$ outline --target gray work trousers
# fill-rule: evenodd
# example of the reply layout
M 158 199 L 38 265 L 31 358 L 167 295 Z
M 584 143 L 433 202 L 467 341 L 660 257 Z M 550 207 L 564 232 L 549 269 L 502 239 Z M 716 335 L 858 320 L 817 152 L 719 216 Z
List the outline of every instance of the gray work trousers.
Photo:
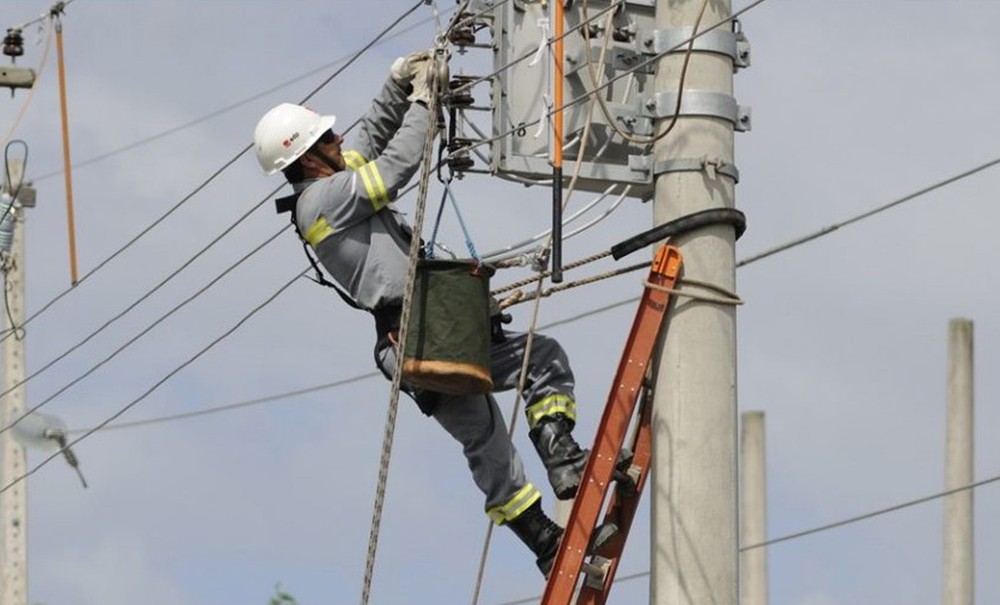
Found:
M 494 521 L 501 524 L 514 518 L 528 506 L 540 498 L 540 492 L 526 480 L 522 462 L 508 435 L 504 419 L 492 394 L 467 396 L 433 393 L 433 406 L 421 401 L 421 409 L 432 416 L 461 445 L 476 484 L 485 496 L 485 510 Z M 574 378 L 566 354 L 557 341 L 536 333 L 533 341 L 524 390 L 525 412 L 530 428 L 547 414 L 559 412 L 575 420 L 575 403 L 573 397 Z M 517 388 L 527 339 L 524 333 L 505 332 L 506 339 L 491 346 L 491 370 L 495 393 Z M 377 363 L 384 374 L 391 377 L 396 365 L 395 348 L 383 342 L 375 351 Z

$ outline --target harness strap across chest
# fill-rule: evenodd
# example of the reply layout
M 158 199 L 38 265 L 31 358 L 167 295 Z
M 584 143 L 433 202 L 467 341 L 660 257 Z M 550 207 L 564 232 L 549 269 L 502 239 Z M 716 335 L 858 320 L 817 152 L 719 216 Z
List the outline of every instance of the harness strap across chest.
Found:
M 315 277 L 310 277 L 314 282 L 333 289 L 343 301 L 353 308 L 361 310 L 366 310 L 361 306 L 344 290 L 333 282 L 325 278 L 315 257 L 310 251 L 310 243 L 300 229 L 297 222 L 296 213 L 296 205 L 301 193 L 295 193 L 291 195 L 276 199 L 275 204 L 277 213 L 290 213 L 290 220 L 303 245 L 304 251 L 315 273 Z

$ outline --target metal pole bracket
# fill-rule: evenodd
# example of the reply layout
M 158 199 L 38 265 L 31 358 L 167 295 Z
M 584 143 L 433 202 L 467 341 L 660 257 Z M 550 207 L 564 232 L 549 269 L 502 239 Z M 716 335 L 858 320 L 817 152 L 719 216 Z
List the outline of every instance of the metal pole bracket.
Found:
M 737 184 L 740 179 L 740 173 L 736 165 L 721 158 L 711 158 L 704 156 L 697 158 L 680 158 L 655 162 L 652 155 L 634 155 L 629 157 L 629 167 L 631 171 L 645 176 L 651 182 L 659 175 L 675 172 L 705 172 L 710 179 L 716 179 L 720 175 L 730 177 Z
M 751 112 L 749 107 L 740 106 L 732 96 L 724 93 L 695 90 L 684 90 L 681 102 L 679 116 L 696 116 L 721 118 L 732 123 L 736 131 L 746 132 L 751 130 Z M 668 118 L 674 116 L 677 105 L 677 92 L 661 92 L 647 98 L 643 105 L 644 114 L 656 118 Z
M 694 40 L 693 51 L 719 54 L 729 57 L 733 62 L 734 70 L 750 66 L 750 45 L 742 31 L 730 31 L 717 29 L 702 34 Z M 638 37 L 638 46 L 645 55 L 660 55 L 666 53 L 687 53 L 688 42 L 695 32 L 693 27 L 680 27 L 662 30 L 640 31 Z
M 672 172 L 705 172 L 709 178 L 714 179 L 721 175 L 731 178 L 735 183 L 739 183 L 740 175 L 739 170 L 735 165 L 720 158 L 709 158 L 705 156 L 699 158 L 681 158 L 656 162 L 653 167 L 653 177 Z

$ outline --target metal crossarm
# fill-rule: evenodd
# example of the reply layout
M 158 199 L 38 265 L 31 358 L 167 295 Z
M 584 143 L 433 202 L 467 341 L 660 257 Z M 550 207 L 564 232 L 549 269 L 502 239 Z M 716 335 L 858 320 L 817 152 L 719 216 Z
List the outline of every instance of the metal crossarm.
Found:
M 670 290 L 676 285 L 682 265 L 681 253 L 675 248 L 663 244 L 657 252 L 649 273 L 648 284 L 644 291 L 611 390 L 571 514 L 542 599 L 541 605 L 569 605 L 582 571 L 587 577 L 576 603 L 593 605 L 605 602 L 639 501 L 651 458 L 651 441 L 649 428 L 651 411 L 647 397 L 640 406 L 639 419 L 631 446 L 633 454 L 626 468 L 621 468 L 619 457 L 628 430 L 633 421 L 653 350 L 656 345 L 670 301 Z M 618 526 L 618 532 L 595 553 L 588 553 L 600 513 L 604 511 L 609 489 L 616 476 L 621 480 L 606 509 L 605 520 Z

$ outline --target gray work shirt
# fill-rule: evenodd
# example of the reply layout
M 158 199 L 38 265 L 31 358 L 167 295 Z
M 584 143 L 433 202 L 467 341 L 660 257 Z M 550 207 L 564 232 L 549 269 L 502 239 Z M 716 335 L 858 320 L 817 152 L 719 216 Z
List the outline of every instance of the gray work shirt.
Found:
M 390 78 L 360 124 L 360 134 L 351 150 L 343 152 L 350 169 L 325 178 L 308 180 L 294 185 L 294 190 L 300 194 L 295 208 L 298 228 L 312 246 L 325 269 L 361 307 L 370 310 L 402 304 L 408 261 L 410 229 L 402 215 L 391 206 L 400 190 L 416 173 L 422 159 L 430 116 L 427 108 L 420 104 L 407 102 L 405 89 Z

